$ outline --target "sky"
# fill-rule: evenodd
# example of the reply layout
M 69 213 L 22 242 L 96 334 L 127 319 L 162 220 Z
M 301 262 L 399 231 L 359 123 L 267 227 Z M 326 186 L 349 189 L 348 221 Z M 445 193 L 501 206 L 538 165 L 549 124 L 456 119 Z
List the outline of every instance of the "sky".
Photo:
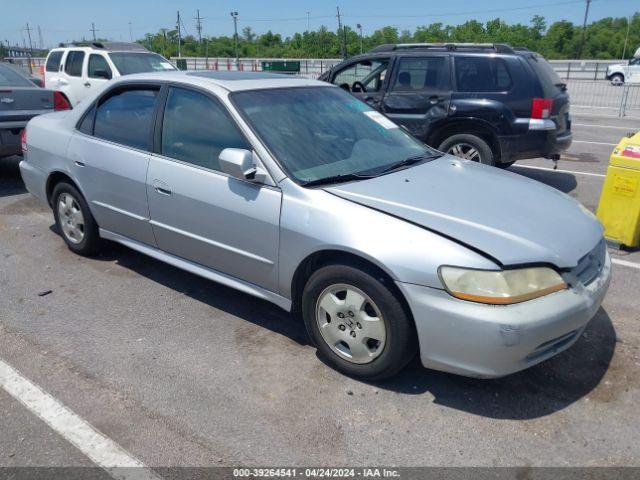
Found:
M 34 48 L 40 45 L 40 34 L 45 48 L 76 39 L 92 39 L 91 24 L 94 23 L 97 36 L 115 41 L 125 41 L 142 38 L 146 32 L 156 32 L 161 28 L 175 28 L 177 10 L 180 10 L 185 33 L 196 35 L 196 12 L 199 8 L 204 35 L 233 35 L 233 22 L 229 12 L 238 11 L 239 30 L 248 25 L 258 34 L 269 30 L 286 36 L 306 30 L 308 17 L 311 30 L 325 25 L 332 30 L 337 29 L 336 7 L 340 7 L 344 23 L 352 26 L 361 23 L 365 34 L 387 25 L 413 30 L 418 26 L 438 22 L 455 25 L 473 19 L 483 22 L 498 17 L 509 23 L 527 23 L 536 14 L 544 16 L 549 23 L 563 19 L 582 24 L 585 8 L 585 0 L 450 0 L 444 1 L 388 0 L 324 0 L 249 0 L 241 1 L 219 0 L 174 0 L 170 1 L 152 0 L 0 0 L 0 41 L 21 45 L 28 42 L 27 27 L 28 23 Z M 640 9 L 640 0 L 592 0 L 589 17 L 590 21 L 612 16 L 617 17 L 627 16 Z

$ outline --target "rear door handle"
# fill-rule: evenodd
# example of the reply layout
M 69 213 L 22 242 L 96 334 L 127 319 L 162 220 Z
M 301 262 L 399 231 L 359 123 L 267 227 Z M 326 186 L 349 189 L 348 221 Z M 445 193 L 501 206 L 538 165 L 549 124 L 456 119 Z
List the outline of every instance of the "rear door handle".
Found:
M 86 87 L 90 87 L 91 85 L 91 83 L 87 81 L 87 82 L 84 83 L 85 88 Z
M 444 98 L 437 96 L 433 96 L 429 97 L 429 102 L 433 105 L 434 105 L 440 102 Z
M 85 167 L 85 163 L 81 161 L 75 161 L 75 164 L 80 167 Z

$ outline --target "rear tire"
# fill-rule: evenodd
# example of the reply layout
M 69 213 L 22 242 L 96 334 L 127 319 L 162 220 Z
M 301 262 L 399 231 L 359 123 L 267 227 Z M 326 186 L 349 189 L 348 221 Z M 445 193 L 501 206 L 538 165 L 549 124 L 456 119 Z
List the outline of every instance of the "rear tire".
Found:
M 82 194 L 72 184 L 61 182 L 55 186 L 52 196 L 52 202 L 54 217 L 60 234 L 70 250 L 80 255 L 87 256 L 95 255 L 99 251 L 101 244 L 97 225 Z
M 492 166 L 496 166 L 496 156 L 488 143 L 478 136 L 470 134 L 456 134 L 445 139 L 440 145 L 438 149 L 443 152 L 465 159 Z
M 308 333 L 319 353 L 329 365 L 346 375 L 369 381 L 386 379 L 396 374 L 413 358 L 417 349 L 417 339 L 413 322 L 397 295 L 387 284 L 388 280 L 373 272 L 351 266 L 335 264 L 321 267 L 307 280 L 302 299 L 302 313 Z

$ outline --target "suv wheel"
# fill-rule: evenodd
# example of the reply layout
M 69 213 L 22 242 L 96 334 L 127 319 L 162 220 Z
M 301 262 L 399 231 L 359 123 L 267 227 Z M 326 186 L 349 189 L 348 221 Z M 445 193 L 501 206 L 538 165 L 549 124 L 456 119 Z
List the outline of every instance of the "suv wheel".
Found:
M 438 150 L 458 157 L 488 165 L 495 166 L 495 156 L 490 146 L 481 138 L 477 136 L 469 134 L 457 134 L 445 139 L 440 145 Z
M 624 84 L 624 76 L 621 74 L 615 74 L 613 75 L 612 75 L 610 80 L 612 85 L 616 86 L 620 86 Z
M 417 348 L 416 336 L 412 321 L 398 298 L 379 277 L 360 269 L 345 265 L 328 265 L 317 270 L 308 281 L 303 292 L 302 311 L 307 331 L 322 357 L 335 369 L 347 375 L 367 380 L 380 380 L 393 376 L 413 358 Z
M 53 211 L 57 227 L 69 249 L 78 254 L 88 256 L 97 253 L 100 245 L 100 239 L 97 225 L 83 197 L 74 186 L 61 181 L 54 189 L 52 196 Z

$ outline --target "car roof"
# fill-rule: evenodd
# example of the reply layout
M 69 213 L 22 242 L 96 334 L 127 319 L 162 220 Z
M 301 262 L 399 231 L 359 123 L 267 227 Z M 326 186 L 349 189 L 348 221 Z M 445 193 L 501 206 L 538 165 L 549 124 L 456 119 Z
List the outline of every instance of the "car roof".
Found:
M 142 80 L 157 81 L 171 81 L 202 86 L 216 85 L 229 91 L 234 91 L 296 87 L 331 87 L 331 85 L 324 82 L 291 75 L 265 72 L 223 71 L 188 70 L 184 71 L 176 70 L 175 71 L 153 72 L 128 75 L 120 78 L 120 82 L 133 80 L 138 81 Z

